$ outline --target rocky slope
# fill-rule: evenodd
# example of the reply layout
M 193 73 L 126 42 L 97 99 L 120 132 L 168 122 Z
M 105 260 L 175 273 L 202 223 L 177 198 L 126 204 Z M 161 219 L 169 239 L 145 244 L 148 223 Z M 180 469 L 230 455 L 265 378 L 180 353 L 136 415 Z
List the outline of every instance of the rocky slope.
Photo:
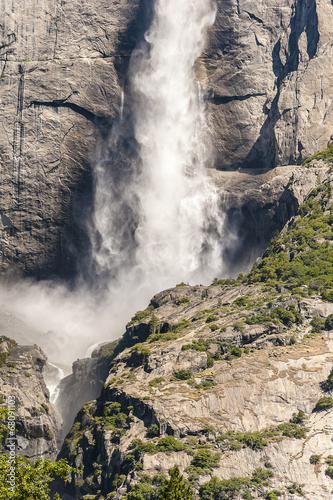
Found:
M 28 0 L 24 2 L 4 2 L 4 14 L 0 29 L 0 108 L 3 126 L 0 132 L 1 185 L 0 190 L 1 270 L 7 269 L 15 264 L 26 271 L 41 277 L 54 272 L 67 275 L 73 272 L 76 265 L 75 252 L 89 252 L 89 243 L 82 230 L 91 210 L 92 198 L 92 168 L 102 153 L 107 151 L 110 164 L 123 167 L 137 154 L 131 123 L 131 98 L 128 87 L 127 70 L 131 53 L 149 25 L 152 14 L 151 0 L 113 1 L 99 0 L 92 5 L 88 0 L 59 3 L 55 0 Z M 282 5 L 275 2 L 251 5 L 247 1 L 217 1 L 217 18 L 208 40 L 207 49 L 197 64 L 197 74 L 206 92 L 217 168 L 235 168 L 240 166 L 266 168 L 300 162 L 310 154 L 324 146 L 332 133 L 332 69 L 328 62 L 332 53 L 332 6 L 329 0 L 287 1 Z M 118 119 L 123 90 L 125 94 L 124 123 L 119 127 Z
M 1 335 L 0 340 L 0 384 L 1 404 L 6 407 L 9 401 L 14 397 L 17 408 L 16 431 L 17 443 L 16 452 L 33 459 L 39 457 L 55 459 L 59 450 L 62 438 L 62 420 L 58 411 L 49 401 L 49 392 L 45 384 L 43 374 L 47 358 L 38 346 L 21 346 L 7 337 Z M 4 444 L 5 450 L 10 443 L 5 439 Z
M 293 217 L 247 276 L 240 275 L 236 280 L 215 280 L 211 286 L 190 286 L 183 283 L 154 296 L 146 310 L 137 312 L 113 352 L 109 373 L 100 397 L 85 404 L 78 414 L 61 452 L 78 470 L 68 490 L 61 492 L 63 498 L 157 500 L 161 482 L 172 465 L 177 464 L 195 491 L 195 498 L 208 499 L 254 498 L 323 500 L 331 497 L 333 489 L 332 474 L 333 351 L 332 228 L 333 218 L 332 173 L 325 161 L 331 154 L 331 148 L 304 167 L 309 171 L 316 167 L 317 184 L 301 207 L 298 215 Z

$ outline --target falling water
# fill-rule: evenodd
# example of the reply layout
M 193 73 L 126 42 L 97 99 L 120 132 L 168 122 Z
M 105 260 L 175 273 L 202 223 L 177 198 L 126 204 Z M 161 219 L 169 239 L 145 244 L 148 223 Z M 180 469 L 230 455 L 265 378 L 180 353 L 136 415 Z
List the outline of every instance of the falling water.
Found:
M 145 307 L 154 293 L 180 282 L 206 283 L 216 276 L 221 275 L 223 215 L 219 209 L 218 196 L 207 174 L 207 168 L 213 165 L 204 103 L 205 81 L 197 82 L 195 67 L 203 50 L 207 31 L 215 20 L 215 9 L 210 0 L 156 0 L 153 22 L 143 41 L 133 53 L 129 71 L 130 85 L 120 98 L 121 109 L 120 118 L 111 131 L 107 147 L 102 148 L 95 165 L 95 206 L 90 228 L 93 256 L 89 284 L 73 291 L 55 284 L 23 282 L 0 286 L 0 304 L 4 304 L 16 322 L 15 339 L 26 344 L 21 321 L 30 325 L 29 342 L 38 342 L 58 369 L 50 377 L 48 384 L 56 396 L 56 384 L 60 374 L 58 362 L 66 371 L 77 357 L 82 357 L 100 342 L 113 340 L 122 334 L 126 323 L 137 309 Z M 91 283 L 95 285 L 91 293 Z
M 195 64 L 204 49 L 207 30 L 214 22 L 216 12 L 210 0 L 156 0 L 154 19 L 144 41 L 133 53 L 130 66 L 130 92 L 134 133 L 139 159 L 133 162 L 121 181 L 108 176 L 106 161 L 97 166 L 95 226 L 99 232 L 99 247 L 95 246 L 95 256 L 100 268 L 111 271 L 111 289 L 115 276 L 125 289 L 129 288 L 134 293 L 144 289 L 150 294 L 167 286 L 173 286 L 180 281 L 208 281 L 221 271 L 221 238 L 222 218 L 218 205 L 218 196 L 206 173 L 206 168 L 211 166 L 212 158 L 200 86 L 195 77 Z

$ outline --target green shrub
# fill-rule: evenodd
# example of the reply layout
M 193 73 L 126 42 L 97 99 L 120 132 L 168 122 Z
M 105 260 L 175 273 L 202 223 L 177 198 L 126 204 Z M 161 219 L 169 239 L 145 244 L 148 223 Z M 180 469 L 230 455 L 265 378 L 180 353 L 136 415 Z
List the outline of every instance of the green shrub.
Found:
M 207 449 L 200 449 L 193 458 L 189 467 L 189 471 L 193 471 L 195 468 L 199 473 L 203 473 L 219 466 L 220 458 L 222 453 L 213 453 Z
M 159 426 L 156 424 L 151 424 L 148 429 L 147 432 L 147 436 L 151 438 L 158 436 L 160 432 L 159 430 Z
M 244 477 L 237 477 L 225 480 L 220 480 L 213 476 L 209 481 L 201 486 L 199 491 L 200 499 L 205 500 L 229 500 L 237 498 L 241 491 L 248 488 L 252 486 L 250 478 Z
M 290 420 L 291 423 L 296 424 L 302 424 L 306 419 L 306 415 L 303 410 L 299 410 L 297 414 L 295 413 L 293 413 L 292 417 Z
M 207 355 L 207 368 L 211 368 L 214 364 L 214 360 L 211 356 Z
M 172 379 L 179 380 L 187 380 L 193 377 L 192 371 L 191 370 L 187 370 L 183 369 L 177 372 L 176 371 L 172 377 Z
M 235 301 L 235 304 L 240 307 L 245 306 L 247 303 L 247 298 L 243 296 L 242 297 L 238 297 Z
M 178 452 L 184 450 L 185 446 L 182 442 L 178 441 L 172 436 L 167 436 L 169 437 L 162 438 L 158 441 L 157 446 L 157 451 L 159 451 L 167 453 L 174 452 Z
M 131 318 L 131 322 L 136 322 L 140 321 L 150 315 L 154 308 L 152 305 L 150 305 L 144 310 L 137 311 L 135 315 Z
M 178 466 L 176 466 L 169 470 L 170 480 L 165 480 L 159 499 L 160 500 L 173 500 L 171 499 L 180 500 L 191 500 L 193 494 L 193 490 L 189 484 L 180 473 Z
M 309 165 L 312 161 L 317 160 L 317 161 L 321 160 L 327 163 L 333 162 L 333 144 L 328 144 L 327 148 L 324 150 L 316 153 L 306 160 L 303 164 L 305 166 Z
M 210 325 L 210 327 L 211 331 L 215 331 L 219 329 L 219 326 L 215 324 L 214 324 Z
M 333 467 L 328 467 L 327 469 L 326 467 L 325 474 L 326 475 L 332 479 L 333 479 Z
M 239 331 L 237 332 L 243 333 L 245 328 L 244 327 L 244 322 L 242 321 L 238 321 L 236 322 L 232 325 L 234 330 Z
M 329 455 L 326 460 L 326 462 L 329 466 L 333 466 L 333 455 Z
M 312 454 L 309 460 L 311 464 L 316 464 L 320 462 L 321 456 L 319 455 L 314 454 L 313 456 Z
M 153 387 L 157 387 L 155 386 L 159 385 L 165 381 L 166 380 L 162 377 L 157 377 L 153 379 L 149 382 L 149 386 Z
M 297 493 L 303 496 L 302 485 L 299 484 L 295 482 L 288 486 L 287 485 L 288 492 L 292 494 Z
M 182 350 L 188 350 L 192 349 L 200 352 L 204 352 L 208 350 L 210 346 L 210 340 L 201 338 L 197 339 L 199 340 L 194 339 L 193 341 L 192 339 L 192 344 L 186 344 L 182 346 Z
M 329 397 L 321 397 L 316 404 L 316 405 L 313 411 L 316 412 L 318 412 L 328 410 L 333 407 L 333 398 Z
M 266 492 L 264 495 L 264 499 L 267 500 L 278 500 L 278 497 L 282 495 L 283 493 L 281 491 L 277 490 L 272 490 L 274 491 Z
M 148 356 L 151 354 L 151 350 L 147 347 L 142 344 L 135 344 L 131 349 L 132 352 L 136 352 L 142 354 L 146 356 Z
M 314 316 L 311 321 L 310 324 L 312 327 L 311 333 L 319 333 L 323 330 L 325 329 L 325 321 L 324 319 L 317 316 Z
M 190 302 L 190 300 L 188 296 L 184 296 L 177 300 L 177 305 L 186 304 Z
M 333 314 L 330 314 L 330 315 L 326 317 L 325 322 L 325 329 L 328 330 L 333 330 Z
M 218 320 L 218 316 L 214 315 L 208 315 L 206 319 L 206 323 L 210 323 L 214 321 Z

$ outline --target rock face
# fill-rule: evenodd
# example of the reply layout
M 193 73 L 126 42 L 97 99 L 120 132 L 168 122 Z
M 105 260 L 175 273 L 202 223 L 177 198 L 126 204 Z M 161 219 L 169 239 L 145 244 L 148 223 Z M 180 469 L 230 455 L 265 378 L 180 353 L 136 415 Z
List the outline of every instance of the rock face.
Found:
M 57 455 L 62 436 L 62 421 L 57 409 L 49 402 L 49 392 L 42 377 L 47 358 L 38 346 L 20 346 L 14 341 L 6 337 L 0 337 L 0 391 L 5 407 L 11 398 L 15 397 L 15 403 L 18 408 L 16 421 L 17 453 L 33 459 L 40 457 L 54 459 Z M 10 443 L 5 440 L 5 448 Z
M 0 28 L 0 109 L 3 127 L 0 132 L 1 187 L 0 192 L 1 270 L 17 265 L 26 272 L 42 277 L 54 273 L 67 275 L 75 271 L 77 250 L 89 252 L 89 243 L 83 229 L 92 207 L 92 186 L 91 169 L 102 150 L 109 150 L 110 162 L 120 161 L 112 156 L 113 141 L 108 137 L 113 124 L 117 120 L 124 90 L 125 94 L 124 114 L 128 117 L 126 129 L 122 131 L 121 153 L 124 161 L 136 152 L 131 130 L 131 99 L 127 83 L 127 72 L 130 55 L 150 23 L 152 12 L 152 0 L 114 1 L 99 0 L 92 5 L 88 0 L 80 2 L 59 2 L 55 0 L 28 0 L 24 3 L 4 1 L 4 16 Z M 198 77 L 206 88 L 207 100 L 216 153 L 216 165 L 219 169 L 243 166 L 267 168 L 301 162 L 306 156 L 325 145 L 332 132 L 332 69 L 330 65 L 333 9 L 329 1 L 287 2 L 283 5 L 272 3 L 249 5 L 247 1 L 231 2 L 218 1 L 216 22 L 210 34 L 207 49 L 197 66 Z
M 82 359 L 74 362 L 72 367 L 73 373 L 61 380 L 59 387 L 59 396 L 57 400 L 57 407 L 61 413 L 63 421 L 64 435 L 68 432 L 72 426 L 75 416 L 84 403 L 90 400 L 96 399 L 99 395 L 103 387 L 104 382 L 108 375 L 109 371 L 109 362 L 112 358 L 116 342 L 105 345 L 93 352 L 91 358 Z
M 146 309 L 135 314 L 108 360 L 110 370 L 100 397 L 85 404 L 78 414 L 59 454 L 79 470 L 67 491 L 60 491 L 64 499 L 88 497 L 131 498 L 159 498 L 158 481 L 176 463 L 192 484 L 197 498 L 274 498 L 273 490 L 279 490 L 283 499 L 300 498 L 319 500 L 329 497 L 332 490 L 331 468 L 333 393 L 333 336 L 332 243 L 333 205 L 330 165 L 314 159 L 308 167 L 309 177 L 320 166 L 320 179 L 316 171 L 317 183 L 296 216 L 289 221 L 248 275 L 236 279 L 215 280 L 211 286 L 190 286 L 183 283 L 155 295 Z M 294 172 L 294 196 L 301 196 L 306 186 Z M 203 492 L 209 483 L 211 497 Z M 218 495 L 226 490 L 230 495 Z
M 333 312 L 333 304 L 316 299 L 297 299 L 287 294 L 265 292 L 264 286 L 224 285 L 205 287 L 178 286 L 154 296 L 145 318 L 128 325 L 126 334 L 118 346 L 127 345 L 112 361 L 110 373 L 100 397 L 84 406 L 77 416 L 73 429 L 67 437 L 61 455 L 81 470 L 64 498 L 80 498 L 84 495 L 107 495 L 114 491 L 114 498 L 122 498 L 136 482 L 142 482 L 145 475 L 166 474 L 172 465 L 178 464 L 187 477 L 193 457 L 202 446 L 213 453 L 224 452 L 218 466 L 206 472 L 200 472 L 193 484 L 197 488 L 213 475 L 218 478 L 248 477 L 267 462 L 274 475 L 267 486 L 251 492 L 256 498 L 275 488 L 283 492 L 282 498 L 289 499 L 288 486 L 294 483 L 301 484 L 306 499 L 321 500 L 332 490 L 332 481 L 325 473 L 325 461 L 331 452 L 332 426 L 332 410 L 318 413 L 312 411 L 323 393 L 320 385 L 329 375 L 333 363 L 332 332 L 323 332 L 319 337 L 305 338 L 311 328 L 309 324 L 314 315 L 325 317 Z M 306 420 L 297 429 L 306 428 L 303 438 L 297 439 L 281 435 L 278 439 L 271 438 L 261 447 L 244 446 L 229 448 L 219 436 L 227 431 L 244 433 L 276 429 L 281 424 L 286 425 L 299 412 L 304 412 Z M 286 309 L 292 306 L 303 315 L 303 322 L 292 326 L 241 323 L 240 318 L 250 315 L 269 299 L 273 308 L 279 305 Z M 178 449 L 163 450 L 160 439 L 172 435 L 178 442 Z M 317 469 L 309 460 L 313 454 L 320 455 L 320 465 Z M 122 477 L 117 495 L 114 489 L 116 473 Z
M 332 54 L 333 6 L 329 0 L 287 1 L 278 4 L 274 2 L 229 1 L 218 2 L 217 19 L 210 38 L 210 45 L 202 61 L 207 71 L 207 87 L 210 94 L 210 109 L 217 154 L 217 164 L 222 167 L 250 166 L 255 167 L 262 166 L 269 167 L 294 163 L 300 163 L 316 150 L 323 149 L 333 132 L 332 113 L 332 101 L 333 69 L 326 64 Z

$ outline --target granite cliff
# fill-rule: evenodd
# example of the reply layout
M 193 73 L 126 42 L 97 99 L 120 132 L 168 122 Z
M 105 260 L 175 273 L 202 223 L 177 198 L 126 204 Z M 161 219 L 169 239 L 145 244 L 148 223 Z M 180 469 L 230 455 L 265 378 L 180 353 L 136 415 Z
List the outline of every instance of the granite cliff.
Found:
M 131 124 L 131 95 L 128 87 L 127 70 L 133 49 L 140 41 L 151 20 L 153 4 L 151 0 L 114 1 L 68 2 L 29 0 L 25 2 L 4 2 L 4 16 L 0 26 L 0 106 L 2 121 L 0 136 L 1 185 L 0 190 L 1 265 L 3 270 L 15 265 L 27 272 L 42 277 L 54 273 L 68 275 L 76 270 L 75 255 L 89 253 L 89 242 L 82 230 L 92 205 L 92 168 L 101 151 L 109 150 L 109 161 L 116 164 L 115 173 L 137 155 Z M 330 65 L 333 9 L 329 0 L 288 1 L 284 4 L 270 3 L 251 5 L 246 1 L 217 2 L 217 16 L 204 53 L 197 63 L 197 75 L 205 92 L 215 151 L 215 167 L 219 169 L 245 167 L 254 169 L 301 163 L 306 157 L 325 146 L 332 133 L 332 69 Z M 126 125 L 119 130 L 119 115 L 124 95 L 126 100 L 121 114 L 126 117 Z M 117 130 L 117 153 L 112 152 L 115 126 Z
M 16 453 L 34 459 L 38 457 L 56 459 L 62 440 L 62 420 L 58 411 L 50 402 L 48 390 L 43 377 L 47 359 L 45 355 L 38 346 L 19 346 L 16 341 L 4 336 L 0 336 L 0 383 L 1 405 L 7 406 L 14 397 L 17 414 L 15 435 L 17 439 L 16 446 Z M 5 438 L 3 445 L 5 450 L 12 443 Z

